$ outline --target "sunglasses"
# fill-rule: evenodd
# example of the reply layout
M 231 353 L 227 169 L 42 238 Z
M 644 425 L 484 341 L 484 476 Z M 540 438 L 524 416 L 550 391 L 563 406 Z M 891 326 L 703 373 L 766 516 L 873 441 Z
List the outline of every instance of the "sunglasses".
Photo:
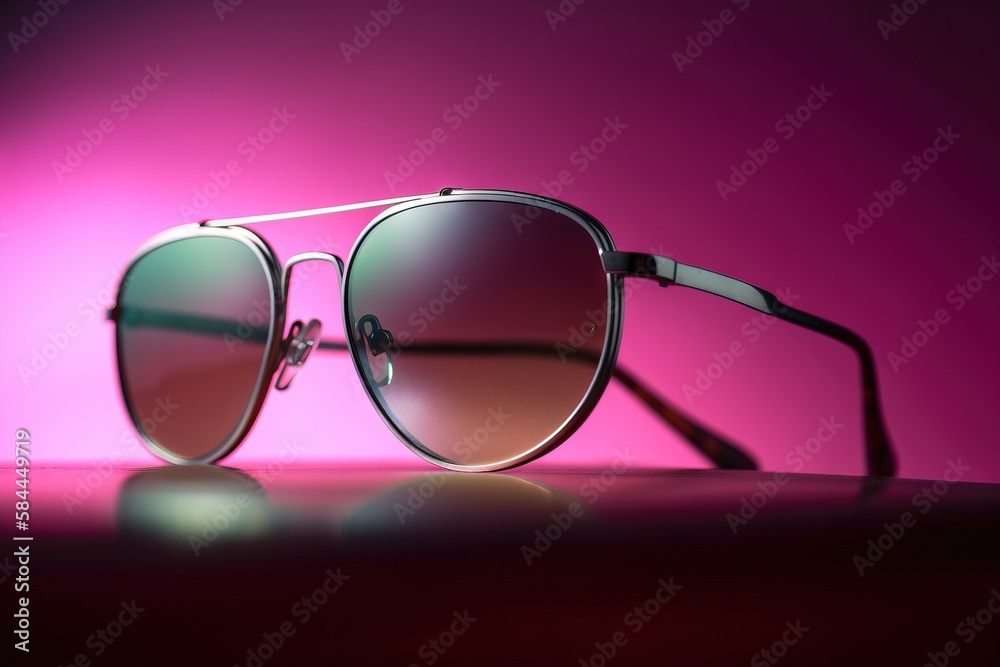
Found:
M 773 294 L 742 281 L 653 254 L 618 251 L 604 226 L 586 212 L 554 199 L 512 191 L 447 189 L 435 193 L 270 215 L 210 220 L 169 230 L 150 239 L 129 262 L 108 318 L 115 322 L 118 371 L 124 403 L 135 426 L 152 453 L 177 465 L 212 463 L 228 455 L 247 437 L 271 386 L 285 391 L 314 350 L 349 351 L 365 391 L 384 421 L 413 452 L 438 466 L 459 471 L 493 471 L 520 465 L 541 456 L 569 438 L 591 412 L 611 379 L 621 383 L 717 467 L 755 470 L 755 460 L 740 447 L 677 408 L 617 364 L 628 277 L 699 289 L 838 340 L 853 348 L 860 358 L 867 470 L 870 475 L 892 476 L 896 465 L 880 414 L 874 362 L 869 345 L 849 329 L 782 304 Z M 384 208 L 358 238 L 346 264 L 335 255 L 315 251 L 296 255 L 282 265 L 271 247 L 249 225 L 377 207 Z M 320 321 L 285 323 L 289 285 L 294 266 L 311 260 L 334 264 L 341 282 L 345 342 L 322 340 Z

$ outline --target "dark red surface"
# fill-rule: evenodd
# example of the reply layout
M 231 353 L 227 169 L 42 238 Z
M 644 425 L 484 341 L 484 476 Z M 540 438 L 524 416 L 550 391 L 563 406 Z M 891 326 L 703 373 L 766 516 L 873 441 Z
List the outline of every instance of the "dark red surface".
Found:
M 797 624 L 808 629 L 776 664 L 835 665 L 923 665 L 953 641 L 958 652 L 949 665 L 990 665 L 1000 649 L 1000 613 L 971 638 L 963 620 L 985 608 L 1000 583 L 1000 485 L 919 481 L 704 471 L 640 471 L 621 463 L 616 471 L 555 471 L 540 469 L 489 475 L 365 469 L 226 470 L 221 468 L 117 470 L 106 477 L 84 469 L 36 468 L 31 471 L 30 552 L 31 654 L 4 649 L 20 665 L 69 665 L 81 653 L 95 665 L 248 665 L 248 654 L 287 621 L 294 632 L 263 665 L 362 664 L 476 664 L 602 665 L 596 644 L 623 643 L 608 664 L 707 665 L 770 664 L 760 654 Z M 854 560 L 908 511 L 914 518 L 883 556 L 860 577 Z M 322 586 L 329 572 L 349 577 L 305 623 L 293 605 Z M 221 512 L 219 505 L 240 511 L 217 538 L 192 549 L 192 526 Z M 132 601 L 143 610 L 98 657 L 96 631 L 114 621 Z M 442 656 L 427 645 L 466 612 L 475 619 Z M 673 597 L 645 622 L 628 614 L 651 598 L 664 583 L 674 585 Z M 738 515 L 742 498 L 764 504 L 734 535 L 727 514 Z M 527 565 L 523 549 L 548 529 L 562 534 Z M 8 626 L 12 625 L 14 572 L 3 570 Z M 564 530 L 551 528 L 555 513 L 564 524 L 572 512 L 579 515 Z M 13 487 L 13 472 L 5 468 L 0 480 Z

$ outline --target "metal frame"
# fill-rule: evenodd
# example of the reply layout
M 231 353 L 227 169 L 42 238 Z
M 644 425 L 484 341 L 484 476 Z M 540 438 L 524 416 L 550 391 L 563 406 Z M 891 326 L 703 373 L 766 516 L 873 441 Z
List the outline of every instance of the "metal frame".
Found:
M 895 461 L 879 408 L 874 362 L 870 349 L 860 336 L 841 326 L 784 305 L 773 294 L 748 283 L 656 255 L 617 251 L 607 230 L 593 216 L 564 202 L 536 195 L 506 190 L 471 190 L 447 188 L 439 192 L 299 211 L 202 221 L 196 226 L 187 225 L 162 233 L 144 244 L 131 260 L 121 285 L 137 261 L 151 250 L 173 241 L 205 235 L 220 236 L 243 242 L 255 251 L 267 274 L 273 294 L 272 328 L 268 331 L 267 352 L 248 410 L 230 438 L 207 455 L 194 459 L 180 459 L 149 441 L 133 414 L 120 365 L 121 335 L 115 335 L 122 394 L 133 423 L 153 453 L 173 463 L 210 463 L 232 452 L 249 432 L 265 400 L 269 383 L 280 367 L 288 341 L 284 339 L 285 316 L 291 269 L 303 261 L 327 261 L 338 267 L 346 345 L 320 340 L 319 349 L 348 349 L 369 398 L 383 420 L 402 442 L 420 457 L 439 466 L 460 471 L 492 471 L 518 466 L 547 453 L 570 437 L 595 407 L 611 377 L 615 377 L 721 468 L 755 469 L 754 461 L 738 447 L 660 399 L 633 376 L 616 366 L 623 322 L 623 288 L 625 276 L 657 280 L 663 286 L 675 284 L 715 294 L 839 340 L 855 349 L 861 360 L 868 474 L 889 476 L 895 473 Z M 401 425 L 397 425 L 376 395 L 367 375 L 365 354 L 352 321 L 348 298 L 352 263 L 365 237 L 382 221 L 415 207 L 455 201 L 496 201 L 546 208 L 573 219 L 591 234 L 607 274 L 609 324 L 595 376 L 579 406 L 547 439 L 520 455 L 489 465 L 465 465 L 445 460 L 422 447 Z M 354 244 L 346 264 L 336 255 L 314 252 L 295 255 L 282 268 L 275 253 L 261 237 L 242 226 L 387 206 L 364 230 Z M 117 322 L 120 312 L 117 305 L 107 315 Z
M 231 453 L 248 435 L 264 403 L 269 385 L 280 360 L 286 308 L 285 289 L 279 289 L 285 282 L 273 250 L 262 238 L 250 231 L 239 227 L 227 228 L 214 228 L 186 225 L 159 234 L 143 244 L 130 260 L 116 294 L 116 304 L 108 313 L 108 319 L 116 321 L 116 363 L 123 400 L 133 424 L 147 446 L 160 458 L 175 464 L 203 464 L 215 462 Z M 265 356 L 247 407 L 228 439 L 206 454 L 196 458 L 182 458 L 164 449 L 146 434 L 130 402 L 125 375 L 122 368 L 123 344 L 121 328 L 118 324 L 122 292 L 135 265 L 151 251 L 171 243 L 205 236 L 232 239 L 251 249 L 260 262 L 265 273 L 272 296 L 271 318 L 272 326 L 268 329 Z
M 422 458 L 439 466 L 456 471 L 481 472 L 501 470 L 524 464 L 547 453 L 570 437 L 596 406 L 613 373 L 619 348 L 623 323 L 623 280 L 608 273 L 607 279 L 608 299 L 608 323 L 602 352 L 594 378 L 579 405 L 548 438 L 519 455 L 499 462 L 481 465 L 466 465 L 442 458 L 421 446 L 415 437 L 393 419 L 376 394 L 364 354 L 363 346 L 359 344 L 352 316 L 349 294 L 353 261 L 367 236 L 382 222 L 396 215 L 421 206 L 434 205 L 446 205 L 451 202 L 476 201 L 510 203 L 549 209 L 570 218 L 582 226 L 593 238 L 597 250 L 601 253 L 615 250 L 613 241 L 605 228 L 595 219 L 584 212 L 557 201 L 523 193 L 495 190 L 449 190 L 442 191 L 441 197 L 423 198 L 399 204 L 377 216 L 363 231 L 355 243 L 348 260 L 341 296 L 344 324 L 348 327 L 347 338 L 352 358 L 370 400 L 385 423 L 409 449 Z

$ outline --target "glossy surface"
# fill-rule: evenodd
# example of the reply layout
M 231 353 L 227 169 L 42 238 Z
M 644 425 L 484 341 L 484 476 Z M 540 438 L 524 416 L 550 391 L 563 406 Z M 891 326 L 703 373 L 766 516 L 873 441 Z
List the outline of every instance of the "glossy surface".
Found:
M 515 473 L 477 475 L 402 468 L 291 468 L 277 462 L 266 469 L 164 468 L 141 470 L 33 469 L 31 529 L 31 584 L 32 660 L 65 665 L 82 653 L 96 665 L 175 664 L 245 665 L 283 627 L 290 631 L 265 665 L 392 664 L 443 665 L 580 664 L 622 635 L 612 664 L 748 665 L 763 650 L 787 653 L 782 665 L 922 664 L 953 640 L 965 664 L 987 664 L 1000 648 L 999 617 L 970 636 L 966 618 L 981 613 L 1000 584 L 1000 485 L 757 473 L 646 470 L 623 448 L 601 468 L 553 471 L 534 464 Z M 144 610 L 111 644 L 87 639 L 117 619 L 125 604 Z M 776 649 L 790 625 L 801 629 L 795 642 Z M 953 460 L 949 479 L 967 473 L 965 462 Z M 0 483 L 13 487 L 14 473 L 3 468 Z M 10 586 L 12 556 L 0 561 Z

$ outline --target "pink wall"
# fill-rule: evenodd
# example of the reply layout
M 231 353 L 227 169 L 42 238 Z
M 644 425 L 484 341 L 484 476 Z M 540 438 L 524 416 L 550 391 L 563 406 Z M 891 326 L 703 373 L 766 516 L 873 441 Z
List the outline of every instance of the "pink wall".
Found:
M 952 460 L 972 467 L 964 479 L 1000 482 L 996 430 L 1000 279 L 981 283 L 1000 247 L 995 208 L 998 102 L 994 14 L 968 3 L 901 3 L 916 13 L 891 31 L 892 3 L 735 2 L 639 3 L 585 2 L 413 3 L 345 3 L 244 1 L 219 16 L 224 0 L 148 6 L 137 3 L 69 3 L 49 19 L 30 1 L 4 9 L 5 40 L 2 65 L 3 199 L 0 246 L 6 293 L 2 433 L 23 426 L 32 431 L 36 462 L 156 461 L 134 443 L 117 390 L 112 350 L 113 328 L 100 318 L 126 260 L 143 239 L 187 219 L 260 213 L 437 190 L 444 186 L 493 187 L 540 192 L 565 169 L 573 175 L 560 197 L 601 218 L 622 249 L 656 250 L 793 295 L 795 306 L 845 324 L 866 337 L 876 351 L 885 412 L 904 476 L 940 478 Z M 845 347 L 787 325 L 759 328 L 750 310 L 702 294 L 647 285 L 628 302 L 622 362 L 685 407 L 684 387 L 736 340 L 747 349 L 688 409 L 748 445 L 767 468 L 822 473 L 861 472 L 860 420 L 854 359 Z M 229 464 L 292 459 L 336 464 L 348 460 L 417 461 L 382 424 L 358 387 L 348 358 L 313 358 L 289 393 L 272 394 L 255 431 Z M 547 461 L 608 463 L 626 444 L 648 466 L 700 466 L 704 463 L 619 389 L 612 387 L 587 425 Z M 345 257 L 366 220 L 352 215 L 263 229 L 283 255 L 330 247 Z M 324 267 L 296 285 L 291 315 L 324 319 L 328 332 L 341 330 L 336 277 Z M 446 138 L 403 182 L 385 175 L 438 128 Z M 808 462 L 785 458 L 831 417 L 845 427 Z M 621 134 L 593 161 L 576 151 L 600 134 L 608 119 L 620 119 Z M 347 59 L 343 47 L 374 13 L 390 23 Z M 718 185 L 749 152 L 763 162 L 722 196 Z M 894 202 L 862 233 L 849 238 L 844 226 L 891 197 Z M 483 78 L 494 82 L 467 118 L 447 111 L 474 93 Z M 275 110 L 288 113 L 270 144 L 247 141 L 270 123 Z M 914 334 L 924 346 L 902 365 L 890 360 Z M 230 161 L 234 174 L 221 190 L 209 185 Z M 937 312 L 943 321 L 931 338 L 917 333 Z M 982 289 L 968 299 L 955 290 L 960 284 Z M 67 147 L 82 144 L 80 161 L 67 157 Z M 910 161 L 927 150 L 926 170 Z M 781 120 L 799 109 L 803 122 Z M 560 6 L 576 10 L 556 22 Z M 690 63 L 672 55 L 690 48 Z

